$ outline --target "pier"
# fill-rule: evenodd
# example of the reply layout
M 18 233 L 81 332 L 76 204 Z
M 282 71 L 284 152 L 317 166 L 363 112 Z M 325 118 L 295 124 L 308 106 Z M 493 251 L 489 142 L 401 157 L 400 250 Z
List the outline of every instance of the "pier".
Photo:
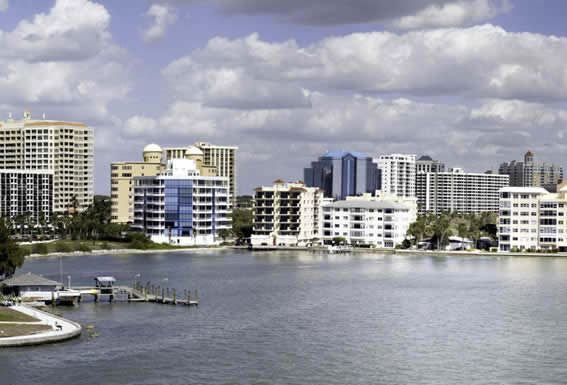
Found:
M 114 286 L 115 279 L 111 277 L 97 277 L 95 286 L 77 286 L 70 289 L 79 293 L 78 303 L 82 301 L 84 296 L 94 296 L 94 302 L 98 302 L 105 298 L 110 302 L 117 300 L 124 299 L 130 302 L 150 302 L 173 305 L 196 306 L 199 304 L 198 292 L 196 289 L 192 294 L 191 290 L 184 289 L 183 293 L 178 293 L 176 289 L 172 289 L 164 287 L 152 285 L 148 282 L 145 286 L 138 282 L 134 282 L 134 287 L 122 286 Z

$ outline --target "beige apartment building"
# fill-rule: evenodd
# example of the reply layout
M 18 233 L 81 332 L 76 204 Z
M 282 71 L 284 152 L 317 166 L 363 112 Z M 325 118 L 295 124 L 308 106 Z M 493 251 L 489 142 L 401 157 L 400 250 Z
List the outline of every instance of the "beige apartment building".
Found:
M 237 169 L 236 152 L 239 148 L 235 146 L 218 146 L 203 142 L 197 142 L 194 146 L 184 147 L 175 147 L 165 148 L 165 156 L 166 160 L 177 159 L 181 159 L 185 157 L 185 153 L 189 147 L 196 147 L 202 151 L 203 155 L 203 165 L 216 168 L 217 176 L 229 177 L 230 190 L 233 206 L 236 202 L 237 190 Z
M 163 159 L 163 150 L 158 144 L 148 144 L 143 151 L 143 161 L 139 162 L 113 162 L 111 165 L 111 221 L 114 223 L 134 223 L 134 178 L 139 177 L 151 177 L 160 175 L 165 166 Z M 178 154 L 180 159 L 194 160 L 201 176 L 217 176 L 217 172 L 216 167 L 204 164 L 203 159 L 203 151 L 194 146 L 190 146 L 183 149 L 183 155 Z
M 94 130 L 82 123 L 74 122 L 46 120 L 32 120 L 30 112 L 26 110 L 21 120 L 15 120 L 10 116 L 8 120 L 0 123 L 0 169 L 41 170 L 53 170 L 53 211 L 60 213 L 74 208 L 75 200 L 78 205 L 78 210 L 84 210 L 92 203 L 94 194 Z
M 254 213 L 254 225 L 251 243 L 255 246 L 272 246 L 283 245 L 288 246 L 305 245 L 316 241 L 320 238 L 319 227 L 321 205 L 323 201 L 323 191 L 318 188 L 308 187 L 303 182 L 289 183 L 278 180 L 271 186 L 255 188 Z

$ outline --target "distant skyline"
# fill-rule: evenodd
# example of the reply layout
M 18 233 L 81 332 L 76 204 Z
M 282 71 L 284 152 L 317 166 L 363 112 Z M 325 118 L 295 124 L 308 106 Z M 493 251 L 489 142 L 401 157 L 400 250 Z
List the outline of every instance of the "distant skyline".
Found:
M 360 151 L 372 156 L 394 153 L 427 154 L 451 167 L 462 167 L 469 171 L 497 170 L 501 161 L 520 160 L 529 149 L 538 160 L 566 165 L 567 135 L 567 32 L 564 26 L 567 2 L 559 0 L 534 1 L 524 0 L 306 0 L 131 0 L 127 1 L 61 0 L 0 0 L 0 120 L 6 120 L 10 111 L 16 120 L 29 108 L 33 118 L 82 121 L 95 129 L 95 193 L 109 195 L 110 161 L 140 160 L 143 147 L 151 142 L 166 146 L 190 145 L 197 141 L 239 146 L 239 194 L 250 194 L 253 187 L 271 184 L 274 179 L 301 180 L 305 166 L 329 150 Z

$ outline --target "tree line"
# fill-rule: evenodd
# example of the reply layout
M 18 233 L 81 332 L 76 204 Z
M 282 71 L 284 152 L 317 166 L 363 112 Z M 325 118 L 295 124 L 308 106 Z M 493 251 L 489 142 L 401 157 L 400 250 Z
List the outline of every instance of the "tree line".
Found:
M 408 239 L 404 243 L 407 248 L 424 240 L 430 240 L 432 247 L 439 249 L 449 244 L 449 237 L 456 236 L 471 239 L 477 248 L 481 237 L 488 237 L 492 240 L 497 240 L 497 225 L 498 217 L 497 213 L 487 212 L 462 214 L 457 212 L 443 212 L 439 215 L 429 214 L 419 214 L 416 221 L 410 225 L 407 234 Z

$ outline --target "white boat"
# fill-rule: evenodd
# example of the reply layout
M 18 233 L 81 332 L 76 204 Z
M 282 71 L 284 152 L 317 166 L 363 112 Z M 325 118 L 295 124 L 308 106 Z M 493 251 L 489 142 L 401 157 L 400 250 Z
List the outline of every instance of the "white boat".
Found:
M 332 254 L 335 253 L 347 253 L 352 251 L 352 247 L 348 245 L 328 245 L 328 252 Z

